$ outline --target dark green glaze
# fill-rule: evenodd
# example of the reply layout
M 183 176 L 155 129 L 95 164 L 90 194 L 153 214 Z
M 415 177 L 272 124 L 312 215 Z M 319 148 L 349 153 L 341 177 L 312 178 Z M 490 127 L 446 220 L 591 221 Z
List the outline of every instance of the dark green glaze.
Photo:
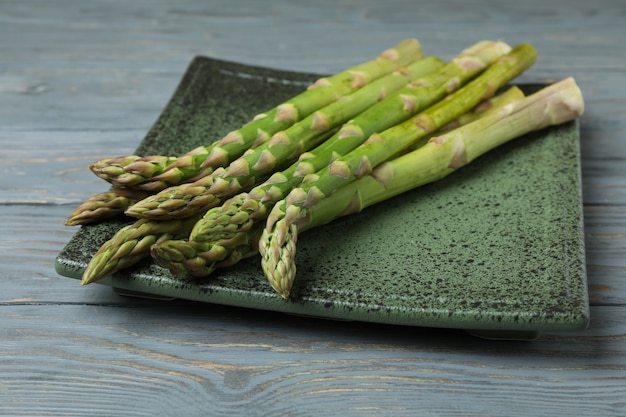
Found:
M 520 138 L 484 156 L 441 181 L 420 188 L 323 227 L 306 232 L 299 238 L 297 260 L 298 274 L 289 302 L 275 294 L 265 279 L 257 256 L 202 281 L 180 281 L 148 261 L 98 282 L 119 290 L 337 319 L 487 331 L 490 337 L 533 334 L 547 330 L 578 330 L 587 327 L 589 316 L 584 249 L 578 128 L 576 121 Z M 199 57 L 193 61 L 170 102 L 138 148 L 136 153 L 176 155 L 217 139 L 255 115 L 298 93 L 318 76 L 265 69 Z M 128 219 L 120 218 L 94 225 L 81 227 L 56 259 L 56 270 L 62 275 L 79 279 L 91 255 Z M 529 93 L 539 86 L 523 86 Z

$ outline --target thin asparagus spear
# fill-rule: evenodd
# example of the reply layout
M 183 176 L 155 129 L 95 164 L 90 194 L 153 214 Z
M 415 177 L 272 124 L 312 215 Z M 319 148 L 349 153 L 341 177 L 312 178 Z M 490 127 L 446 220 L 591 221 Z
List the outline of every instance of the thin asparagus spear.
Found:
M 259 176 L 273 172 L 289 159 L 289 155 L 300 154 L 319 143 L 311 141 L 305 133 L 322 120 L 321 126 L 337 126 L 356 116 L 360 124 L 351 123 L 332 139 L 332 143 L 323 148 L 324 159 L 317 162 L 326 165 L 332 152 L 343 153 L 342 147 L 354 146 L 364 140 L 363 129 L 371 131 L 385 123 L 392 123 L 399 119 L 405 119 L 415 110 L 442 98 L 447 92 L 452 91 L 484 70 L 488 63 L 510 50 L 509 46 L 501 42 L 482 42 L 462 53 L 459 57 L 429 78 L 420 79 L 392 95 L 393 100 L 384 100 L 375 106 L 380 82 L 375 82 L 352 94 L 350 100 L 340 100 L 316 112 L 307 119 L 274 136 L 268 143 L 243 156 L 228 167 L 193 183 L 166 189 L 137 203 L 127 210 L 128 215 L 141 218 L 163 219 L 184 217 L 219 205 L 221 201 L 254 184 Z M 379 80 L 387 89 L 392 75 Z M 372 109 L 362 117 L 358 116 L 368 108 Z M 397 82 L 396 89 L 401 87 Z
M 444 133 L 475 121 L 491 113 L 500 107 L 505 105 L 513 101 L 521 99 L 525 96 L 522 90 L 517 86 L 513 85 L 501 93 L 479 103 L 473 110 L 462 115 L 455 120 L 449 123 L 433 134 L 438 136 Z
M 92 195 L 72 211 L 65 223 L 68 226 L 74 226 L 87 224 L 123 213 L 126 208 L 146 197 L 148 193 L 138 190 L 133 190 L 122 188 L 112 187 L 110 190 Z
M 167 240 L 154 244 L 151 248 L 151 255 L 157 264 L 170 270 L 173 275 L 181 279 L 189 277 L 205 277 L 211 274 L 217 269 L 233 265 L 243 259 L 258 254 L 258 242 L 264 226 L 264 211 L 252 210 L 248 213 L 237 205 L 227 203 L 221 207 L 213 209 L 214 215 L 209 217 L 213 220 L 214 226 L 197 230 L 198 225 L 207 218 L 207 215 L 196 224 L 188 240 Z M 514 86 L 504 92 L 480 104 L 470 112 L 461 116 L 458 120 L 446 126 L 447 129 L 464 125 L 496 111 L 499 107 L 524 97 L 523 91 Z M 349 199 L 341 198 L 341 193 L 338 191 L 322 201 L 321 207 L 334 207 L 343 209 Z M 319 210 L 314 206 L 316 210 L 331 216 L 334 211 L 327 209 Z M 359 179 L 343 188 L 349 188 L 354 184 L 363 182 Z
M 345 154 L 364 142 L 369 135 L 389 128 L 405 120 L 438 101 L 476 76 L 497 59 L 512 49 L 504 42 L 482 41 L 464 50 L 451 61 L 439 70 L 414 81 L 386 99 L 369 108 L 344 125 L 334 136 L 320 145 L 312 151 L 302 154 L 299 161 L 285 170 L 275 173 L 265 182 L 257 186 L 247 193 L 242 193 L 229 199 L 221 206 L 211 208 L 195 226 L 190 235 L 190 240 L 213 241 L 226 238 L 230 234 L 242 231 L 256 221 L 262 221 L 275 203 L 285 197 L 290 190 L 299 185 L 304 175 L 320 170 L 334 159 Z
M 146 191 L 155 192 L 172 185 L 180 184 L 192 178 L 207 175 L 217 167 L 224 166 L 250 148 L 270 138 L 271 136 L 343 96 L 357 90 L 373 81 L 423 57 L 420 43 L 415 39 L 405 39 L 393 47 L 385 51 L 373 60 L 360 64 L 328 77 L 320 78 L 303 92 L 272 109 L 256 116 L 251 121 L 240 128 L 229 133 L 219 141 L 210 145 L 198 147 L 179 157 L 157 156 L 140 157 L 136 156 L 127 156 L 101 160 L 92 164 L 91 169 L 98 176 L 115 185 L 128 187 L 132 186 Z
M 284 297 L 288 297 L 294 274 L 290 268 L 291 263 L 274 255 L 281 253 L 292 253 L 291 257 L 295 257 L 295 238 L 297 234 L 297 221 L 308 216 L 308 210 L 322 199 L 341 187 L 361 176 L 369 174 L 373 168 L 416 143 L 422 138 L 451 122 L 483 100 L 493 95 L 495 91 L 516 77 L 532 65 L 536 59 L 536 50 L 531 45 L 523 44 L 515 46 L 512 51 L 501 58 L 473 81 L 411 119 L 378 134 L 372 135 L 366 142 L 343 157 L 336 159 L 327 167 L 315 174 L 309 174 L 300 187 L 293 189 L 286 198 L 274 206 L 269 216 L 259 244 L 259 249 L 262 255 L 262 267 L 275 290 Z

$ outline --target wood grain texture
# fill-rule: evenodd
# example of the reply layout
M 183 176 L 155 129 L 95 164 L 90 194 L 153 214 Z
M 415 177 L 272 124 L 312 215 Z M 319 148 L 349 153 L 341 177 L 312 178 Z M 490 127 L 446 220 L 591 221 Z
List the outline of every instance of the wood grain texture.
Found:
M 204 416 L 208 415 L 291 416 L 538 416 L 623 416 L 626 412 L 626 221 L 626 95 L 623 81 L 626 68 L 626 3 L 619 1 L 402 1 L 288 1 L 198 0 L 164 1 L 30 0 L 0 3 L 0 229 L 0 416 L 86 415 L 95 416 Z M 288 70 L 330 73 L 362 61 L 406 37 L 419 37 L 426 52 L 448 59 L 470 43 L 487 37 L 534 44 L 540 53 L 538 63 L 519 79 L 524 82 L 547 82 L 574 75 L 585 95 L 586 111 L 580 122 L 587 261 L 592 321 L 589 329 L 579 333 L 550 333 L 532 342 L 487 341 L 456 331 L 338 322 L 181 301 L 163 301 L 125 297 L 99 285 L 82 286 L 53 272 L 54 258 L 76 230 L 62 225 L 72 208 L 93 193 L 109 188 L 87 171 L 86 164 L 102 157 L 131 153 L 162 110 L 192 58 L 199 55 Z
M 252 415 L 336 415 L 342 411 L 360 415 L 413 415 L 418 408 L 428 415 L 503 415 L 504 410 L 516 410 L 516 415 L 588 415 L 601 411 L 603 415 L 621 415 L 625 375 L 624 326 L 613 314 L 625 313 L 623 309 L 598 308 L 593 330 L 583 335 L 551 335 L 538 342 L 487 342 L 456 332 L 332 322 L 185 303 L 179 304 L 146 303 L 133 308 L 26 304 L 11 307 L 11 327 L 0 327 L 3 383 L 10 391 L 0 391 L 2 415 L 18 415 L 25 402 L 32 414 L 47 412 L 85 413 L 89 408 L 97 415 L 134 415 L 158 409 L 171 416 L 200 415 L 203 409 L 215 415 L 235 414 L 243 408 Z M 73 396 L 79 399 L 70 405 L 65 401 Z

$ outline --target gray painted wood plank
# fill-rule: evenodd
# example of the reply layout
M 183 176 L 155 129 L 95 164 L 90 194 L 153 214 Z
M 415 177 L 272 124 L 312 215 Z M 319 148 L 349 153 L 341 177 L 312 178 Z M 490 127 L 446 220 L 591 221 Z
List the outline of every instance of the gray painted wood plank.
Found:
M 625 388 L 624 323 L 614 317 L 624 309 L 596 308 L 596 329 L 586 335 L 555 335 L 537 342 L 495 342 L 476 339 L 457 332 L 423 331 L 385 326 L 366 326 L 269 315 L 250 315 L 232 309 L 166 308 L 153 307 L 129 309 L 65 305 L 57 306 L 26 305 L 10 307 L 10 318 L 0 323 L 0 374 L 0 413 L 4 415 L 143 415 L 158 410 L 165 416 L 242 414 L 251 415 L 390 415 L 412 416 L 418 409 L 425 415 L 480 415 L 555 416 L 588 415 L 623 416 Z

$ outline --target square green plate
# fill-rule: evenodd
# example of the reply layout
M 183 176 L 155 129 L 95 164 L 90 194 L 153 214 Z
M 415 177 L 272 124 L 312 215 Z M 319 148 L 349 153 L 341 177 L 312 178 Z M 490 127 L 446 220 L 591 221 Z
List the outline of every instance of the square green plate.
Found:
M 489 153 L 445 179 L 420 188 L 303 234 L 298 241 L 297 278 L 289 302 L 275 294 L 263 276 L 257 256 L 202 281 L 181 281 L 148 261 L 98 281 L 125 293 L 185 299 L 327 318 L 416 326 L 466 329 L 487 336 L 532 337 L 545 330 L 579 330 L 588 326 L 589 312 L 585 265 L 578 124 L 573 122 L 522 137 Z M 217 139 L 259 113 L 294 95 L 319 76 L 243 65 L 204 57 L 195 57 L 171 99 L 136 151 L 140 155 L 155 154 L 176 155 Z M 78 279 L 97 248 L 130 220 L 122 217 L 80 228 L 55 260 L 58 274 Z M 523 85 L 529 93 L 541 86 Z

